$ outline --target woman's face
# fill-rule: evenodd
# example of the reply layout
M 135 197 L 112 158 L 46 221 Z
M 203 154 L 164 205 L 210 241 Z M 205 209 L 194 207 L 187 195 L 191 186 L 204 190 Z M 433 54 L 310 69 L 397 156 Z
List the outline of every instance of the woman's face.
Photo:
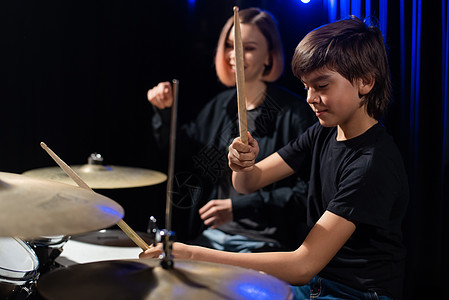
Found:
M 256 25 L 250 24 L 240 24 L 243 49 L 244 70 L 245 76 L 245 82 L 261 81 L 265 68 L 270 62 L 270 56 L 268 48 L 268 44 L 265 38 Z M 236 65 L 234 46 L 234 28 L 233 26 L 225 43 L 225 56 L 227 64 L 231 72 L 235 73 Z

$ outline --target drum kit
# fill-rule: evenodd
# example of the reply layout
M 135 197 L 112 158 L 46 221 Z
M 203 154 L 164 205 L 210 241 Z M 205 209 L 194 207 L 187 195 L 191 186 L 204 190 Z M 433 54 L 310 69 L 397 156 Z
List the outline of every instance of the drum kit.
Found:
M 22 174 L 0 172 L 0 299 L 97 299 L 237 299 L 290 299 L 292 295 L 287 284 L 269 275 L 252 270 L 226 265 L 173 259 L 171 268 L 163 264 L 163 259 L 137 259 L 143 248 L 124 230 L 114 230 L 109 228 L 123 221 L 124 210 L 118 203 L 89 189 L 73 185 L 71 178 L 58 168 L 51 167 L 28 171 Z M 163 174 L 152 170 L 114 166 L 104 166 L 98 163 L 99 155 L 93 154 L 87 165 L 72 168 L 86 184 L 94 188 L 127 188 L 161 183 L 168 178 Z M 142 241 L 149 243 L 164 242 L 163 237 L 168 235 L 166 231 L 155 231 L 153 226 L 152 232 L 138 234 Z

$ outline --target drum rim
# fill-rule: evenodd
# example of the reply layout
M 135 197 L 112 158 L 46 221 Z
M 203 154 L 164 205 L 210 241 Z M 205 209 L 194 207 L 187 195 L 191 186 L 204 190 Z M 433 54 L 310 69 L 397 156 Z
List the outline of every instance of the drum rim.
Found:
M 25 242 L 15 237 L 10 237 L 14 240 L 30 255 L 34 264 L 33 269 L 29 270 L 19 271 L 21 270 L 15 270 L 1 266 L 0 267 L 0 279 L 6 279 L 6 281 L 25 282 L 36 279 L 37 275 L 38 277 L 39 260 L 34 250 Z M 1 274 L 1 271 L 6 271 L 6 273 Z
M 71 237 L 72 236 L 66 235 L 56 235 L 54 236 L 42 236 L 35 239 L 33 239 L 27 240 L 27 244 L 31 245 L 32 246 L 36 245 L 37 246 L 57 246 L 65 244 Z

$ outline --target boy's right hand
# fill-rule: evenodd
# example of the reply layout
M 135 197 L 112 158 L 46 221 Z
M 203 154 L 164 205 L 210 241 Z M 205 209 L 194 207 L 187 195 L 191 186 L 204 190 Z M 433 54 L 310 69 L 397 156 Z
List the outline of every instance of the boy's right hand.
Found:
M 153 105 L 160 109 L 171 107 L 173 103 L 173 97 L 171 84 L 168 82 L 161 82 L 156 86 L 151 89 L 147 92 L 147 97 L 149 102 Z
M 247 172 L 252 170 L 254 166 L 256 157 L 257 157 L 259 151 L 259 147 L 257 142 L 248 131 L 248 145 L 244 144 L 239 137 L 234 139 L 232 143 L 229 147 L 228 158 L 228 162 L 229 166 L 233 171 L 238 172 Z
M 179 259 L 192 259 L 194 248 L 194 247 L 182 243 L 176 242 L 175 241 L 172 245 L 172 249 L 171 254 L 174 258 Z M 144 251 L 139 254 L 139 258 L 141 259 L 146 258 L 159 258 L 159 257 L 163 252 L 163 245 L 162 243 L 158 243 L 156 247 L 150 246 L 150 249 Z

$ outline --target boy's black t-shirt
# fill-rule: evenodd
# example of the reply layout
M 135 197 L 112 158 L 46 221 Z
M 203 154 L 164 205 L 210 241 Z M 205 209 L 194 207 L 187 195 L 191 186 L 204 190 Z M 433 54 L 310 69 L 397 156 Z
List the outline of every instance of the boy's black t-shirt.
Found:
M 320 273 L 321 276 L 361 290 L 369 290 L 397 299 L 401 298 L 402 293 L 405 252 L 401 229 L 409 197 L 407 177 L 401 156 L 395 144 L 382 125 L 378 123 L 360 136 L 344 141 L 336 141 L 337 127 L 326 128 L 317 123 L 297 139 L 292 141 L 278 152 L 287 164 L 292 167 L 301 178 L 309 181 L 309 190 L 307 204 L 307 224 L 311 227 L 315 224 L 323 213 L 327 210 L 355 223 L 356 229 L 354 233 L 332 260 Z

